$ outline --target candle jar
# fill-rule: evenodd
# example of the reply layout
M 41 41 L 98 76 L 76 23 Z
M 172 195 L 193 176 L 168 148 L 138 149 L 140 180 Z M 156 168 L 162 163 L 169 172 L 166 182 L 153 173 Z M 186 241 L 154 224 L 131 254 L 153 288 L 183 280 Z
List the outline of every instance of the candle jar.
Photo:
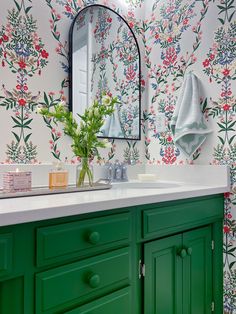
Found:
M 9 171 L 4 173 L 3 176 L 3 191 L 6 192 L 21 192 L 30 191 L 31 189 L 32 180 L 31 177 L 31 172 L 29 171 L 19 171 L 18 169 L 15 171 Z

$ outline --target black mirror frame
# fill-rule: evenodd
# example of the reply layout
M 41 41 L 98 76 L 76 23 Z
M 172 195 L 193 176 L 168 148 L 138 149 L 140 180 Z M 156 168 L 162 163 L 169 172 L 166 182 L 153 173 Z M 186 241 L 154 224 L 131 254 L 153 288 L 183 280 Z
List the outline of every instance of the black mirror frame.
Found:
M 68 107 L 70 112 L 72 112 L 73 104 L 73 91 L 73 77 L 72 73 L 73 61 L 72 54 L 73 56 L 73 32 L 74 26 L 78 16 L 84 11 L 90 8 L 95 7 L 101 7 L 109 10 L 117 15 L 127 26 L 131 32 L 135 41 L 137 48 L 139 59 L 139 137 L 137 138 L 129 138 L 123 137 L 125 138 L 111 137 L 104 137 L 98 136 L 101 138 L 113 139 L 124 140 L 131 140 L 136 141 L 141 140 L 141 96 L 142 98 L 141 91 L 141 55 L 139 45 L 136 37 L 133 31 L 127 22 L 122 16 L 112 9 L 104 5 L 95 4 L 84 7 L 83 9 L 82 9 L 76 14 L 70 27 L 69 34 L 69 103 Z

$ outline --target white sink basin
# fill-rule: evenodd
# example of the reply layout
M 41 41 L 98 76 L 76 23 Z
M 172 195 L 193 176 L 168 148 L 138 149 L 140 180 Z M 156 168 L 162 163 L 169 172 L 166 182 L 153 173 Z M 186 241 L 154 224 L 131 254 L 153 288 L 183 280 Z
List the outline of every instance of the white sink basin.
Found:
M 171 182 L 164 182 L 160 181 L 152 182 L 131 181 L 127 182 L 112 183 L 112 188 L 119 189 L 117 188 L 126 189 L 162 189 L 179 187 L 180 185 L 179 183 Z

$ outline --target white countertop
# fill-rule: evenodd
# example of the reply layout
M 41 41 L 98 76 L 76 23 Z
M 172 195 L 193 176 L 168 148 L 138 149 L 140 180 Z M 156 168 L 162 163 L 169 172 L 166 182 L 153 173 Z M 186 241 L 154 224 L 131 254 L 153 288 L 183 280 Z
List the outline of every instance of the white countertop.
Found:
M 139 190 L 141 189 L 114 189 L 99 191 L 72 193 L 43 196 L 36 196 L 11 199 L 4 199 L 0 201 L 0 226 L 10 225 L 15 224 L 68 216 L 81 214 L 126 207 L 168 201 L 221 193 L 229 191 L 226 186 L 218 186 L 182 185 L 184 186 L 162 189 Z
M 109 190 L 71 193 L 16 198 L 0 199 L 0 226 L 10 225 L 28 222 L 50 219 L 81 214 L 113 209 L 161 202 L 175 200 L 212 195 L 229 191 L 228 171 L 225 167 L 220 169 L 217 176 L 218 181 L 215 176 L 215 170 L 211 168 L 212 174 L 206 171 L 209 168 L 203 167 L 200 172 L 199 168 L 195 169 L 191 168 L 191 171 L 198 171 L 198 179 L 202 171 L 202 183 L 199 183 L 197 179 L 193 177 L 186 178 L 186 182 L 182 183 L 177 187 L 154 189 L 141 189 L 129 188 L 125 189 L 116 187 Z M 189 168 L 179 167 L 182 178 L 185 178 L 184 172 L 189 173 Z M 204 175 L 209 179 L 204 180 Z M 168 178 L 168 173 L 164 175 Z M 176 174 L 175 179 L 179 176 Z M 209 176 L 212 178 L 210 182 Z M 178 180 L 170 180 L 173 182 Z M 176 169 L 174 172 L 178 172 Z

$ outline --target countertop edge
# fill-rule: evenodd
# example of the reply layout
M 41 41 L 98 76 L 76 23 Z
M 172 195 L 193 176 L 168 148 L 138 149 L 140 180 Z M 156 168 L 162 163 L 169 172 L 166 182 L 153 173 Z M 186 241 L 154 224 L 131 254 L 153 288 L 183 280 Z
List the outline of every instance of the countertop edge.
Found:
M 213 195 L 228 192 L 228 186 L 192 186 L 186 190 L 182 189 L 178 191 L 177 189 L 168 189 L 169 192 L 166 191 L 162 193 L 146 195 L 137 195 L 122 197 L 118 199 L 107 199 L 90 202 L 86 202 L 74 204 L 57 206 L 50 206 L 42 208 L 27 209 L 4 212 L 0 212 L 0 227 L 18 224 L 53 219 L 97 212 L 123 208 L 141 205 L 184 199 L 196 197 L 200 197 Z M 117 205 L 118 200 L 119 204 Z

